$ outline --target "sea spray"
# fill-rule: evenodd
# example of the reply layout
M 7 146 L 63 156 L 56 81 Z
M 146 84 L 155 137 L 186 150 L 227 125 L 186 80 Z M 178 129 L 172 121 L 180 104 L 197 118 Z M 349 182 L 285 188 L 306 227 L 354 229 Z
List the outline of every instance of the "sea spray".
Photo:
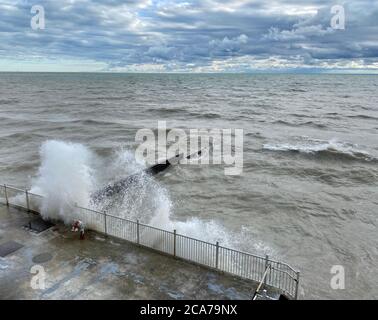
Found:
M 93 160 L 93 155 L 89 149 L 80 144 L 64 142 L 63 141 L 49 140 L 42 144 L 40 150 L 41 164 L 36 177 L 32 182 L 31 192 L 37 194 L 44 196 L 40 209 L 42 216 L 55 219 L 60 219 L 67 223 L 74 219 L 74 212 L 71 208 L 76 204 L 82 206 L 88 206 L 95 179 L 91 164 Z
M 161 185 L 158 180 L 148 175 L 144 175 L 136 184 L 128 187 L 121 193 L 100 203 L 93 204 L 90 194 L 102 186 L 133 173 L 142 171 L 144 165 L 135 161 L 132 151 L 121 148 L 114 151 L 109 159 L 101 159 L 82 144 L 52 140 L 44 142 L 40 149 L 41 164 L 36 177 L 32 181 L 31 193 L 43 195 L 44 197 L 39 209 L 44 217 L 62 220 L 66 223 L 70 223 L 74 219 L 78 218 L 79 211 L 74 204 L 87 208 L 90 208 L 129 220 L 136 221 L 170 231 L 177 230 L 178 234 L 207 241 L 215 244 L 218 240 L 221 245 L 249 251 L 251 242 L 255 248 L 254 252 L 267 252 L 268 248 L 251 237 L 250 231 L 237 234 L 232 233 L 215 220 L 204 220 L 194 217 L 181 221 L 172 218 L 175 204 L 171 201 L 169 191 Z M 147 239 L 158 244 L 160 238 Z M 145 239 L 154 236 L 147 233 L 143 235 Z M 248 247 L 243 248 L 242 244 L 249 242 Z M 124 230 L 118 234 L 124 234 Z

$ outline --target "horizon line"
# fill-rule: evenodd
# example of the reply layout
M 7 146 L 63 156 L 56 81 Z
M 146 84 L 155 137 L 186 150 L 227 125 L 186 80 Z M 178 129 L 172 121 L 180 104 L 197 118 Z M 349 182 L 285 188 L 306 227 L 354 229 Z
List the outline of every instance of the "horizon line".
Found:
M 171 74 L 190 75 L 215 75 L 219 74 L 246 75 L 258 75 L 265 74 L 274 75 L 291 74 L 314 75 L 378 75 L 378 70 L 371 72 L 354 72 L 338 70 L 333 69 L 332 71 L 300 71 L 302 70 L 294 71 L 263 71 L 251 72 L 229 72 L 225 71 L 219 72 L 168 72 L 170 71 L 162 72 L 145 72 L 123 71 L 22 71 L 16 70 L 8 71 L 0 70 L 0 73 L 34 73 L 69 74 L 121 74 L 150 74 L 167 75 Z

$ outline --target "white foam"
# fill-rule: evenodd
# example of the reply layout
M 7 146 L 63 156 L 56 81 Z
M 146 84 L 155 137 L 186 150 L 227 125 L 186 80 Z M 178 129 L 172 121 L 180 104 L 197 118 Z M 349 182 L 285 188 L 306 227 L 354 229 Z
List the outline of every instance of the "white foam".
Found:
M 365 156 L 368 158 L 371 156 L 367 152 L 359 149 L 358 146 L 344 142 L 341 142 L 336 139 L 332 139 L 328 141 L 313 139 L 306 138 L 302 138 L 301 141 L 293 143 L 273 143 L 264 144 L 263 149 L 274 151 L 295 151 L 309 154 L 324 151 L 330 151 L 348 155 L 352 156 L 361 155 Z

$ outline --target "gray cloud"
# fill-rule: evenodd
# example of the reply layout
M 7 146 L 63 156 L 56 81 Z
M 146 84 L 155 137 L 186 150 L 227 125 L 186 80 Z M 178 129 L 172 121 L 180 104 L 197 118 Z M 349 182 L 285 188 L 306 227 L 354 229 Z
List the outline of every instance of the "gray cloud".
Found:
M 251 0 L 236 0 L 232 1 L 210 0 L 177 1 L 169 0 L 60 0 L 3 0 L 0 4 L 0 43 L 1 69 L 15 63 L 50 65 L 49 61 L 73 61 L 91 63 L 101 71 L 194 71 L 198 72 L 225 71 L 283 70 L 298 69 L 308 70 L 353 69 L 378 70 L 377 60 L 378 54 L 378 3 L 365 0 L 353 0 L 345 3 L 346 30 L 335 30 L 330 27 L 332 2 L 324 0 L 309 1 L 285 0 L 266 2 Z M 43 5 L 46 13 L 46 29 L 35 31 L 30 28 L 30 7 L 35 4 Z

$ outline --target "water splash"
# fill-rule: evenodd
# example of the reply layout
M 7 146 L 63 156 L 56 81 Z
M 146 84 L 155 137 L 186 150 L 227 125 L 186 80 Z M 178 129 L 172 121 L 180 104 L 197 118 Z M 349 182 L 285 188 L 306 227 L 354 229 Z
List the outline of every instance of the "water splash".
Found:
M 95 173 L 91 165 L 94 157 L 93 153 L 87 148 L 80 144 L 66 142 L 54 140 L 50 140 L 42 144 L 40 149 L 41 165 L 36 176 L 32 182 L 31 192 L 37 194 L 44 196 L 40 210 L 43 217 L 62 219 L 65 223 L 73 219 L 72 207 L 76 204 L 81 206 L 85 206 L 89 203 L 90 195 L 95 184 Z
M 132 152 L 126 149 L 116 149 L 108 159 L 102 159 L 82 144 L 53 140 L 49 140 L 42 144 L 40 150 L 41 164 L 37 174 L 32 183 L 31 193 L 43 195 L 44 197 L 39 209 L 45 218 L 59 219 L 69 224 L 75 217 L 75 204 L 84 207 L 90 207 L 99 211 L 105 211 L 110 214 L 134 221 L 138 220 L 143 223 L 152 225 L 170 231 L 176 229 L 178 233 L 213 243 L 219 241 L 222 245 L 238 248 L 240 243 L 245 243 L 245 239 L 251 236 L 248 232 L 243 232 L 244 240 L 240 241 L 239 236 L 231 233 L 215 220 L 204 221 L 194 216 L 184 221 L 178 221 L 172 218 L 174 206 L 169 193 L 156 179 L 145 174 L 136 184 L 129 187 L 116 196 L 95 204 L 91 201 L 91 195 L 98 187 L 117 179 L 142 170 L 145 165 L 136 161 Z M 251 243 L 255 243 L 257 249 L 262 246 L 251 239 Z

